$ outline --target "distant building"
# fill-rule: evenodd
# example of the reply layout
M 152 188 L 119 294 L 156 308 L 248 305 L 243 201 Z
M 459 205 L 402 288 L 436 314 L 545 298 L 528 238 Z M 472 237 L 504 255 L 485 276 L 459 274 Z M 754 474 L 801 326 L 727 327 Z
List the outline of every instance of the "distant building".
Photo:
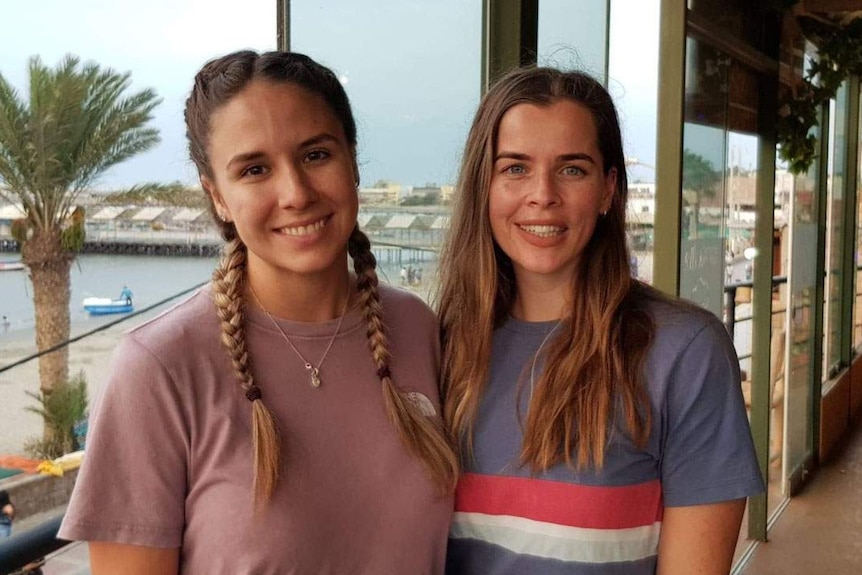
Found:
M 402 186 L 399 184 L 388 184 L 384 186 L 363 188 L 359 188 L 359 198 L 360 204 L 371 205 L 395 205 L 401 200 L 402 192 Z
M 435 197 L 439 203 L 442 198 L 442 191 L 440 186 L 431 185 L 429 186 L 414 186 L 410 194 L 411 196 L 427 198 L 430 197 Z
M 454 189 L 455 189 L 453 185 L 444 185 L 440 187 L 440 202 L 446 204 L 451 203 L 454 193 Z
M 0 205 L 0 238 L 7 238 L 11 237 L 11 226 L 13 221 L 24 217 L 24 212 L 22 206 L 19 204 L 6 204 L 4 205 Z

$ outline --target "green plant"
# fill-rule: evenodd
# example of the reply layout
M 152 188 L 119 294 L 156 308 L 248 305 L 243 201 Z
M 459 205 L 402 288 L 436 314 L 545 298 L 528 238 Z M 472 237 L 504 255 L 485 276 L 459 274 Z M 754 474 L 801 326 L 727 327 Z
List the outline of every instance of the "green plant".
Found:
M 66 225 L 62 228 L 61 235 L 61 243 L 64 249 L 72 253 L 77 253 L 82 249 L 86 239 L 85 213 L 84 208 L 78 207 L 68 219 Z
M 835 96 L 842 83 L 849 77 L 862 74 L 862 16 L 844 21 L 805 17 L 798 20 L 803 34 L 817 46 L 817 60 L 811 63 L 794 95 L 780 107 L 777 125 L 777 136 L 780 157 L 787 162 L 792 173 L 799 174 L 807 172 L 816 157 L 817 139 L 811 131 L 818 123 L 818 111 Z
M 29 234 L 29 225 L 27 219 L 23 218 L 12 220 L 11 229 L 11 235 L 20 245 L 27 241 Z
M 50 393 L 26 391 L 27 395 L 38 401 L 38 406 L 26 406 L 26 410 L 39 415 L 43 418 L 45 426 L 50 432 L 43 438 L 32 439 L 25 446 L 25 450 L 32 455 L 44 459 L 53 459 L 67 453 L 75 451 L 80 448 L 74 432 L 75 424 L 86 417 L 88 403 L 86 375 L 81 371 L 68 382 L 55 387 Z

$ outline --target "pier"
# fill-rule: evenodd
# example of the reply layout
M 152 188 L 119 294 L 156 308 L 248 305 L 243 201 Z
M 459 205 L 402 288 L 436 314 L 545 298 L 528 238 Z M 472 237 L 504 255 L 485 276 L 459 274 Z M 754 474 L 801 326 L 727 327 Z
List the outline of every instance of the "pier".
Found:
M 163 231 L 143 233 L 112 234 L 112 237 L 92 239 L 88 236 L 80 252 L 84 254 L 109 255 L 140 255 L 151 256 L 215 258 L 221 253 L 223 242 L 216 234 L 199 234 L 193 235 Z M 372 250 L 379 262 L 394 265 L 405 265 L 432 261 L 436 259 L 439 246 L 382 241 L 374 239 L 377 234 L 369 233 L 372 244 Z M 0 239 L 0 253 L 20 253 L 19 243 L 12 239 Z

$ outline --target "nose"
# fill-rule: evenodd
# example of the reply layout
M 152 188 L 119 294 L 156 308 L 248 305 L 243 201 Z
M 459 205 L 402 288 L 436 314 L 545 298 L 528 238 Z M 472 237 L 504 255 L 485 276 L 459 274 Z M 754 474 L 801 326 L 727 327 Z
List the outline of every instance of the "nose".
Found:
M 289 166 L 283 166 L 281 172 L 275 183 L 279 207 L 286 209 L 302 210 L 308 207 L 317 201 L 320 196 L 314 187 L 313 183 L 304 171 L 300 168 Z
M 560 196 L 556 187 L 557 183 L 554 177 L 554 172 L 551 170 L 541 170 L 536 172 L 536 176 L 532 186 L 528 195 L 528 201 L 531 206 L 540 207 L 547 207 L 557 205 L 560 200 Z

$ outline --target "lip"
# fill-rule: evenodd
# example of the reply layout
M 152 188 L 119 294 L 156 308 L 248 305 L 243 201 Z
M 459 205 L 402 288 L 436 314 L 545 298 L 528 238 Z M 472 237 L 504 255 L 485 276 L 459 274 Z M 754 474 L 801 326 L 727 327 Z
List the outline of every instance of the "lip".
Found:
M 321 217 L 312 218 L 278 227 L 273 229 L 274 232 L 280 235 L 292 237 L 306 237 L 316 233 L 325 228 L 329 223 L 332 217 L 332 213 Z

